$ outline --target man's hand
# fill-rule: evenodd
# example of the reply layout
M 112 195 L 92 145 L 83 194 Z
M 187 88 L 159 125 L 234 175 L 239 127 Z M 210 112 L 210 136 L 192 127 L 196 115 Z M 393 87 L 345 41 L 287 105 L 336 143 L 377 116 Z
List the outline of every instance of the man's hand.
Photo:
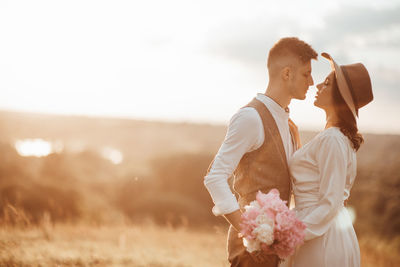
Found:
M 267 252 L 260 251 L 257 251 L 250 253 L 251 256 L 254 261 L 258 263 L 266 263 L 275 264 L 279 262 L 279 258 L 277 255 L 269 254 L 265 253 Z
M 240 210 L 237 210 L 233 212 L 228 214 L 223 215 L 226 220 L 232 225 L 237 232 L 240 232 L 240 228 L 241 214 L 242 214 Z
M 253 260 L 258 263 L 270 263 L 274 265 L 278 263 L 279 263 L 279 258 L 277 255 L 271 254 L 267 254 L 266 252 L 262 251 L 255 251 L 257 252 L 249 253 Z M 233 227 L 237 232 L 240 232 L 241 211 L 239 210 L 238 210 L 231 213 L 223 215 L 225 218 Z

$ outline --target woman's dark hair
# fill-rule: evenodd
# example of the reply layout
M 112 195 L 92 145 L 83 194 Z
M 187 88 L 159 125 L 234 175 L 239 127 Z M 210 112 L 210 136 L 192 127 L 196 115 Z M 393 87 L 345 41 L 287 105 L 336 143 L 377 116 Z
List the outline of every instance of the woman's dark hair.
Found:
M 364 140 L 362 135 L 358 132 L 357 123 L 351 111 L 345 102 L 339 91 L 337 84 L 336 79 L 332 79 L 332 92 L 334 107 L 335 112 L 339 119 L 339 124 L 338 126 L 343 134 L 348 137 L 348 139 L 352 142 L 353 148 L 357 151 L 360 147 Z

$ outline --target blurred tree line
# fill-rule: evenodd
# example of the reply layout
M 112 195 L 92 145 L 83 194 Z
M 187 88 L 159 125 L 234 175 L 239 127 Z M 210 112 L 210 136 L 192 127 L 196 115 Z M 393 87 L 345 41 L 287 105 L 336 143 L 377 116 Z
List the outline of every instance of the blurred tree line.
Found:
M 212 159 L 212 155 L 204 154 L 188 154 L 157 158 L 151 161 L 152 174 L 147 176 L 138 175 L 128 170 L 121 170 L 121 166 L 112 164 L 93 151 L 85 151 L 78 153 L 66 153 L 52 154 L 41 158 L 20 156 L 13 147 L 3 142 L 0 146 L 0 222 L 12 224 L 39 224 L 45 216 L 49 216 L 52 222 L 69 222 L 86 221 L 98 224 L 126 219 L 133 222 L 142 222 L 148 220 L 164 225 L 198 227 L 224 223 L 223 219 L 212 216 L 211 209 L 213 204 L 203 184 L 204 173 Z

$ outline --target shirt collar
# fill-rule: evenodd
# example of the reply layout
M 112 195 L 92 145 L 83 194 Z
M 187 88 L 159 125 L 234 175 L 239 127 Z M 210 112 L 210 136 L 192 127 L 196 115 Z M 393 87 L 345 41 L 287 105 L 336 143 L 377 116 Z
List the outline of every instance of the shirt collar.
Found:
M 288 108 L 286 112 L 284 108 L 283 108 L 271 98 L 262 93 L 258 93 L 256 98 L 265 104 L 269 110 L 274 113 L 281 118 L 284 119 L 288 120 L 289 116 L 289 110 Z

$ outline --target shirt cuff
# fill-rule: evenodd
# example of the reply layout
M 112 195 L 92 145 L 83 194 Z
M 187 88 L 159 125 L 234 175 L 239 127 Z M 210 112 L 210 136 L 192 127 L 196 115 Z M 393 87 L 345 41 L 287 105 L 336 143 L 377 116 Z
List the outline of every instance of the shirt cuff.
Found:
M 232 198 L 227 199 L 225 200 L 221 203 L 215 204 L 215 205 L 212 209 L 213 214 L 216 216 L 218 216 L 231 213 L 235 211 L 240 209 L 239 205 L 234 195 L 232 193 Z

